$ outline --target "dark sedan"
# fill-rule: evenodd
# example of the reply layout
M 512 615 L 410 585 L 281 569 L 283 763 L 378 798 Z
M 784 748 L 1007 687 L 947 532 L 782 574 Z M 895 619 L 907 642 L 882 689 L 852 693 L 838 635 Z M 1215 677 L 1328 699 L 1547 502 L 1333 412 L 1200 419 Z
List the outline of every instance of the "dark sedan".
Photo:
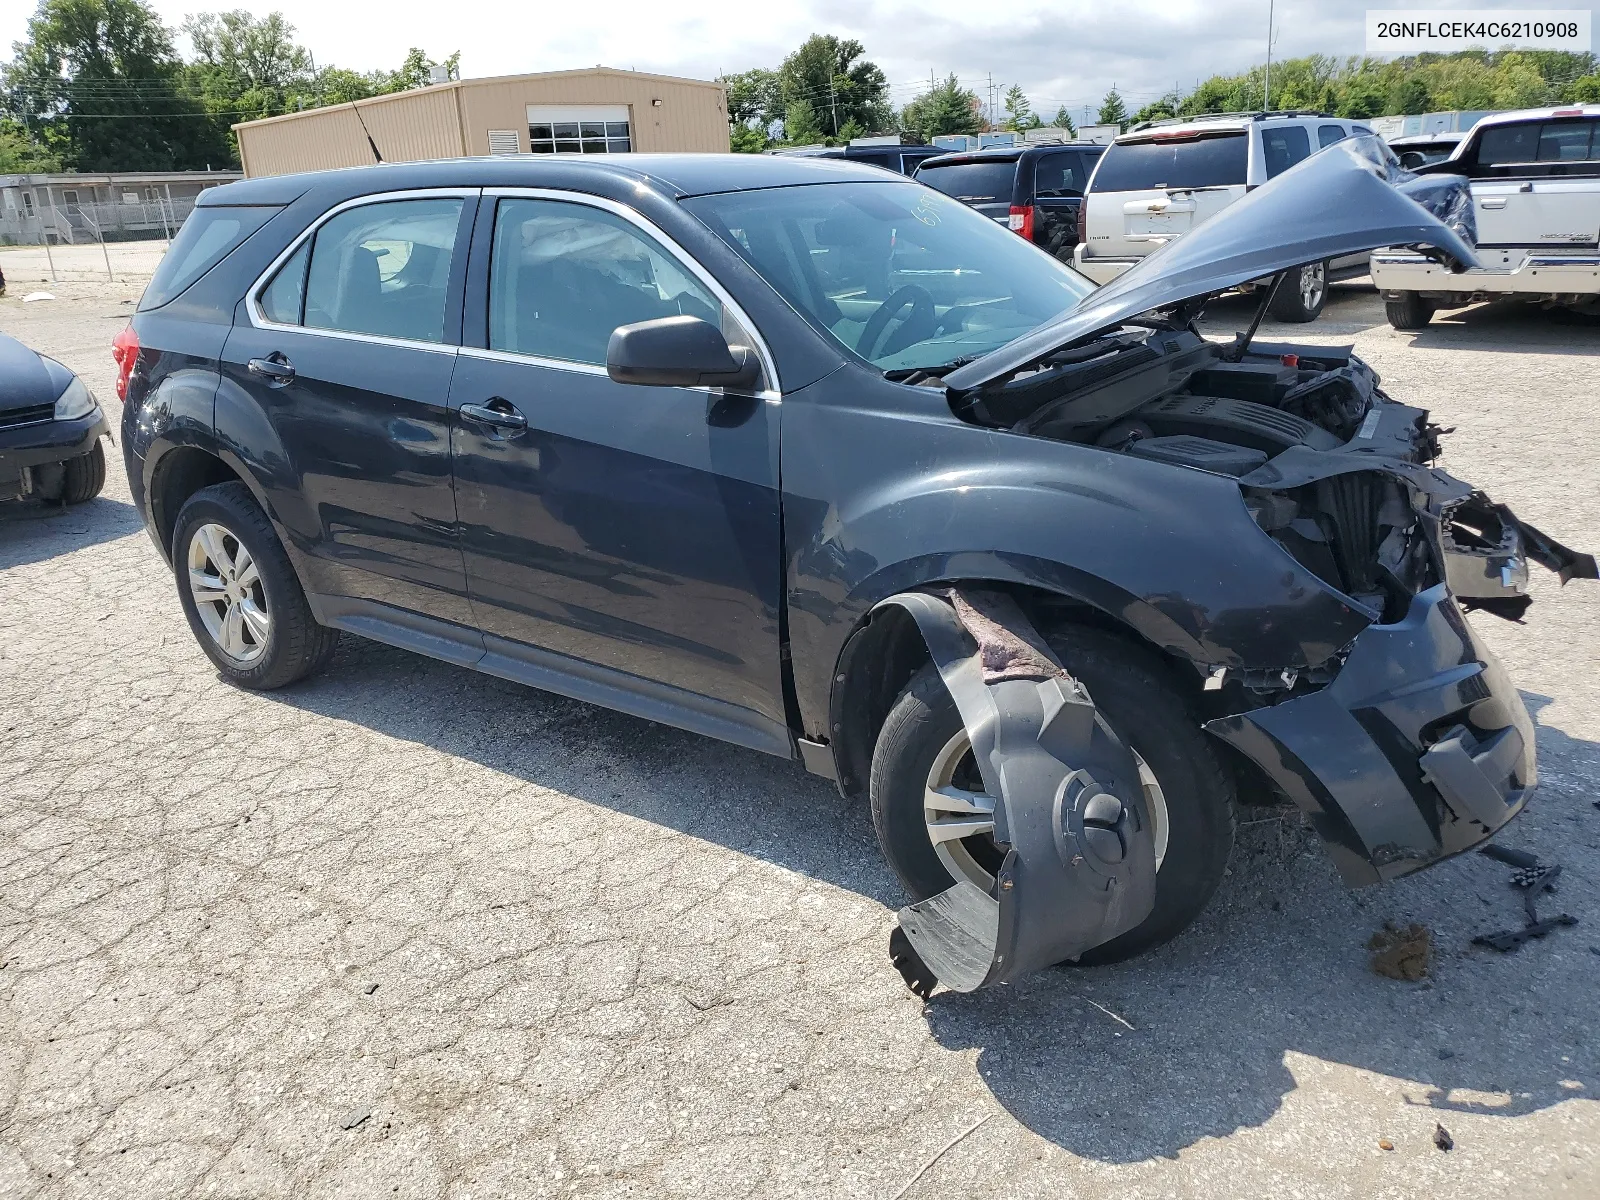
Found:
M 1202 339 L 1194 322 L 1208 296 L 1336 255 L 1418 244 L 1457 270 L 1476 262 L 1464 233 L 1432 213 L 1460 214 L 1461 190 L 1435 176 L 1415 201 L 1373 138 L 1312 156 L 1104 288 L 941 192 L 850 162 L 741 155 L 454 160 L 245 181 L 204 193 L 122 337 L 123 447 L 130 487 L 202 651 L 240 687 L 282 688 L 327 665 L 341 630 L 801 762 L 869 802 L 882 849 L 911 894 L 891 951 L 908 982 L 973 990 L 1064 959 L 1109 962 L 1173 938 L 1201 911 L 1224 873 L 1238 791 L 1283 798 L 1310 813 L 1351 883 L 1390 880 L 1481 842 L 1520 811 L 1535 787 L 1534 732 L 1519 694 L 1462 615 L 1462 604 L 1520 617 L 1529 559 L 1571 578 L 1596 566 L 1432 465 L 1442 433 L 1423 410 L 1392 400 L 1349 348 Z
M 30 498 L 67 504 L 83 503 L 99 494 L 105 481 L 105 460 L 99 439 L 110 431 L 96 398 L 76 375 L 59 362 L 39 354 L 14 339 L 0 333 L 0 501 Z

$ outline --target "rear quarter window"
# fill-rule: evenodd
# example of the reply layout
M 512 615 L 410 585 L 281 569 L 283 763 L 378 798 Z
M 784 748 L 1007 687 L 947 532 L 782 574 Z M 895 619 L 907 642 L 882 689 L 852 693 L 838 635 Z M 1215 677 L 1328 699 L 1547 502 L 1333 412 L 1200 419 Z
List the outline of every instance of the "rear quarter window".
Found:
M 1091 189 L 1093 193 L 1230 186 L 1246 184 L 1248 173 L 1248 137 L 1244 131 L 1112 144 L 1105 152 L 1094 175 Z
M 1004 201 L 1009 202 L 1013 194 L 1016 165 L 1015 161 L 961 163 L 920 168 L 916 176 L 917 181 L 932 187 L 953 198 L 970 203 Z
M 1600 175 L 1600 120 L 1580 118 L 1499 125 L 1482 129 L 1476 147 L 1462 160 L 1473 175 L 1488 178 L 1523 175 Z
M 279 211 L 278 207 L 205 207 L 195 208 L 173 240 L 141 298 L 137 310 L 145 311 L 159 307 L 174 299 L 210 270 Z

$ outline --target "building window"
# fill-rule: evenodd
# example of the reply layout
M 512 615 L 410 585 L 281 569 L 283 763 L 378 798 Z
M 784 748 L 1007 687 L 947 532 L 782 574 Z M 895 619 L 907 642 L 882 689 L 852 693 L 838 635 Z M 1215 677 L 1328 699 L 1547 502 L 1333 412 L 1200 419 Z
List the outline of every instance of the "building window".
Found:
M 35 210 L 34 205 L 34 198 L 32 193 L 26 191 L 22 193 L 24 211 L 26 216 L 31 218 L 34 214 Z
M 625 106 L 561 107 L 529 105 L 528 110 L 530 149 L 532 153 L 617 153 L 632 151 L 629 109 Z

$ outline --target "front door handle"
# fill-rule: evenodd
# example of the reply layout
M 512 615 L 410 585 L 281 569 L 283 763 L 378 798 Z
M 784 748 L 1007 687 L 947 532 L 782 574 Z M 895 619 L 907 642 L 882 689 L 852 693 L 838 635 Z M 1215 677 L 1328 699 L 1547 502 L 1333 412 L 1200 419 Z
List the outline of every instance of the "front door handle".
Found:
M 247 361 L 247 370 L 252 374 L 265 379 L 270 386 L 283 386 L 293 381 L 296 376 L 295 368 L 282 352 L 275 352 L 265 358 L 253 358 Z
M 494 397 L 485 404 L 462 404 L 459 409 L 461 416 L 470 421 L 489 426 L 505 436 L 515 436 L 527 430 L 527 419 L 502 397 Z

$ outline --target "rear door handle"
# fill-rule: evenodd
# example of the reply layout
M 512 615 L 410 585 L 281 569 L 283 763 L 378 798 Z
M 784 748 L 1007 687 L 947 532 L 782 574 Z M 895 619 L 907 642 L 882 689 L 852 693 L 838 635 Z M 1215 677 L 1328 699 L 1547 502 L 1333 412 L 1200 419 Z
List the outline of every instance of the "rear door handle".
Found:
M 515 436 L 527 430 L 527 419 L 502 397 L 494 397 L 484 405 L 472 404 L 462 404 L 458 410 L 464 419 L 489 426 L 505 436 Z
M 247 368 L 250 373 L 264 379 L 272 386 L 283 386 L 293 381 L 296 376 L 295 368 L 282 353 L 276 352 L 265 358 L 254 358 L 247 361 Z

